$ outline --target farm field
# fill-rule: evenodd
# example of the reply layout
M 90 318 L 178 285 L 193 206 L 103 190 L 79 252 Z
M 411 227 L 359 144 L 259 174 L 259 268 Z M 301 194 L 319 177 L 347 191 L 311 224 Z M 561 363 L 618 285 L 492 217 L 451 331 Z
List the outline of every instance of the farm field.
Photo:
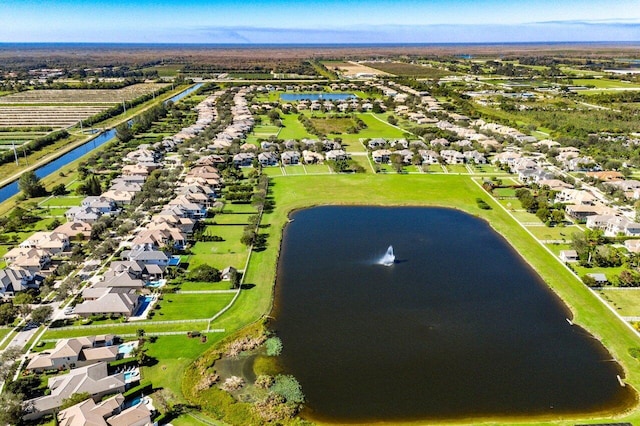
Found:
M 437 68 L 412 64 L 401 62 L 366 62 L 364 65 L 393 75 L 405 77 L 426 78 L 439 78 L 450 75 L 456 75 L 457 73 Z
M 5 96 L 0 99 L 0 104 L 74 104 L 93 103 L 112 104 L 133 99 L 160 89 L 166 86 L 166 83 L 141 83 L 118 89 L 69 89 L 59 90 L 55 89 L 33 90 L 15 93 Z
M 56 129 L 69 127 L 76 124 L 80 121 L 90 117 L 101 112 L 109 107 L 108 105 L 100 106 L 69 106 L 65 105 L 53 106 L 34 106 L 0 106 L 0 128 L 5 127 L 12 127 L 10 128 L 23 127 L 29 128 L 36 127 L 47 127 Z
M 322 61 L 322 64 L 326 66 L 329 70 L 336 71 L 347 77 L 354 77 L 358 74 L 363 73 L 377 75 L 381 76 L 390 74 L 384 71 L 374 68 L 368 66 L 364 64 L 355 62 L 335 61 Z

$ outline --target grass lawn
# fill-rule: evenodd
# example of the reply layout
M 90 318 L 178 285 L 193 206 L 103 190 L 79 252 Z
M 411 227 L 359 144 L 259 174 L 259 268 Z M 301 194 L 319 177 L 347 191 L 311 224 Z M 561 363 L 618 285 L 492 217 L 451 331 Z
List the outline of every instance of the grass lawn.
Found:
M 226 203 L 223 210 L 224 213 L 253 213 L 253 214 L 257 213 L 256 209 L 251 204 L 247 203 Z
M 160 309 L 155 309 L 156 315 L 151 319 L 155 321 L 188 319 L 207 319 L 213 316 L 229 303 L 233 296 L 231 293 L 201 293 L 197 294 L 165 294 L 159 303 Z
M 213 232 L 217 235 L 221 236 L 225 241 L 219 242 L 197 242 L 191 250 L 192 254 L 189 258 L 189 270 L 200 264 L 208 264 L 220 270 L 230 265 L 239 268 L 244 266 L 248 252 L 248 249 L 239 242 L 243 232 L 243 226 L 217 226 Z
M 85 197 L 67 196 L 55 196 L 50 198 L 49 198 L 39 204 L 39 206 L 44 207 L 69 207 L 80 206 L 81 202 Z
M 422 166 L 425 173 L 443 173 L 443 169 L 442 169 L 441 165 L 435 164 L 436 165 L 433 164 L 429 165 L 424 165 Z
M 494 196 L 499 197 L 514 197 L 517 195 L 515 194 L 516 190 L 512 188 L 495 188 L 493 191 Z M 519 200 L 514 200 L 517 201 Z
M 282 169 L 279 167 L 266 167 L 262 169 L 263 173 L 271 177 L 276 176 L 282 176 Z
M 601 78 L 597 79 L 573 79 L 573 86 L 593 86 L 598 89 L 623 88 L 635 88 L 640 89 L 640 85 L 630 83 L 626 83 L 619 80 L 610 80 L 608 79 Z
M 222 281 L 211 283 L 205 282 L 201 282 L 183 281 L 180 285 L 180 291 L 195 291 L 218 290 L 228 290 L 230 287 L 230 281 Z
M 138 329 L 144 329 L 147 334 L 159 332 L 175 332 L 182 331 L 186 332 L 196 330 L 206 330 L 208 322 L 204 320 L 201 322 L 177 323 L 155 324 L 146 324 L 143 322 L 133 322 L 126 325 L 115 327 L 112 325 L 106 325 L 102 327 L 86 327 L 70 329 L 51 329 L 46 332 L 43 337 L 44 340 L 96 335 L 99 334 L 111 334 L 121 335 L 126 334 L 135 335 Z M 218 333 L 209 333 L 210 336 Z
M 242 213 L 226 214 L 216 214 L 213 220 L 216 225 L 244 225 L 248 223 L 248 218 L 257 213 Z M 211 233 L 215 230 L 213 226 L 207 226 L 207 234 L 211 235 L 215 235 L 215 233 Z
M 350 118 L 344 118 L 330 117 L 323 117 L 325 118 L 311 117 L 310 119 L 316 129 L 322 133 L 329 135 L 329 134 L 338 135 L 343 133 L 347 133 L 347 129 L 355 126 L 355 122 Z
M 305 138 L 314 139 L 318 139 L 318 137 L 307 132 L 302 124 L 297 120 L 297 115 L 293 114 L 281 114 L 281 118 L 283 126 L 278 134 L 278 138 L 285 140 L 288 139 L 301 139 Z
M 327 165 L 321 164 L 311 164 L 309 165 L 305 165 L 306 170 L 308 174 L 329 174 L 331 173 L 330 169 Z
M 619 275 L 625 268 L 624 266 L 614 267 L 593 267 L 589 268 L 581 266 L 577 264 L 571 265 L 576 272 L 581 277 L 586 274 L 600 273 L 604 273 L 609 281 L 610 282 L 617 282 L 617 278 Z
M 199 338 L 189 338 L 185 335 L 163 336 L 159 336 L 155 342 L 147 344 L 148 352 L 149 356 L 158 360 L 159 362 L 151 367 L 143 367 L 142 374 L 146 380 L 150 380 L 153 385 L 154 389 L 161 388 L 166 388 L 171 390 L 178 398 L 182 402 L 186 402 L 182 396 L 181 387 L 181 382 L 185 368 L 195 359 L 207 349 L 220 339 L 224 335 L 221 333 L 211 333 L 207 335 L 207 342 L 203 344 Z
M 550 244 L 545 244 L 545 246 L 549 248 L 556 256 L 559 256 L 561 251 L 566 250 L 570 250 L 572 249 L 571 244 L 557 244 L 554 243 Z
M 543 240 L 562 240 L 571 241 L 573 233 L 583 233 L 576 226 L 558 227 L 549 227 L 542 225 L 544 226 L 527 226 L 527 229 L 536 236 L 536 238 Z
M 505 207 L 508 211 L 522 210 L 522 206 L 520 201 L 518 199 L 514 198 L 500 198 L 502 199 L 498 199 L 498 202 Z
M 464 165 L 448 165 L 446 166 L 450 174 L 451 173 L 462 173 L 467 174 L 469 173 L 467 169 Z
M 620 290 L 612 289 L 607 289 L 597 290 L 601 297 L 616 310 L 616 312 L 622 316 L 640 316 L 640 287 Z
M 525 211 L 514 211 L 516 212 L 511 212 L 516 219 L 520 222 L 522 223 L 526 223 L 543 224 L 540 220 L 535 214 L 529 213 Z
M 289 175 L 302 175 L 306 174 L 305 169 L 305 167 L 301 165 L 294 165 L 290 166 L 285 166 L 284 169 L 286 174 Z

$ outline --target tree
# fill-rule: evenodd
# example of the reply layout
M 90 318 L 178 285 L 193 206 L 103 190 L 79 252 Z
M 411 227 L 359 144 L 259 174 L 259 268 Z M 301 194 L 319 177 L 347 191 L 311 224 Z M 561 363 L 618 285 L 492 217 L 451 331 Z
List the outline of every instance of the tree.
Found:
M 5 425 L 14 425 L 19 424 L 23 413 L 22 403 L 24 396 L 20 394 L 15 394 L 9 391 L 4 391 L 0 396 L 0 424 Z
M 220 276 L 219 271 L 215 268 L 207 264 L 203 264 L 196 267 L 188 274 L 187 279 L 190 281 L 211 282 L 215 282 L 220 281 Z
M 102 189 L 100 181 L 95 174 L 91 174 L 85 181 L 85 194 L 91 196 L 98 196 L 102 194 Z
M 131 129 L 127 123 L 124 123 L 116 127 L 116 136 L 121 142 L 125 143 L 133 139 L 134 135 Z
M 0 324 L 5 325 L 10 324 L 14 322 L 17 316 L 17 308 L 10 302 L 0 304 Z
M 34 171 L 28 171 L 23 173 L 20 177 L 18 181 L 18 186 L 19 188 L 27 198 L 31 198 L 38 197 L 46 195 L 46 190 L 44 186 L 36 175 Z
M 637 271 L 629 270 L 623 270 L 620 274 L 618 279 L 620 287 L 636 287 L 640 286 L 640 275 Z
M 43 323 L 52 315 L 53 311 L 53 309 L 49 306 L 40 306 L 32 311 L 31 315 L 31 319 L 35 322 L 39 323 Z
M 65 185 L 61 183 L 53 187 L 52 191 L 52 195 L 57 196 L 62 196 L 67 194 L 68 192 Z

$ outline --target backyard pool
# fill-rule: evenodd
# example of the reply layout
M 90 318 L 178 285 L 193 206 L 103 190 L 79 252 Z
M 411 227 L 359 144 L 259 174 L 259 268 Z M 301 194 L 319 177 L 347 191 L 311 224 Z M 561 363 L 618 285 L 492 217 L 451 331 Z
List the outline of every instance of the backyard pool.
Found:
M 142 315 L 150 304 L 155 298 L 156 297 L 151 296 L 141 296 L 140 299 L 141 299 L 137 308 L 133 316 L 134 317 L 138 317 Z
M 166 283 L 166 279 L 160 279 L 162 280 L 148 281 L 145 285 L 146 287 L 157 288 L 163 287 Z
M 118 347 L 118 353 L 126 357 L 131 354 L 131 353 L 135 348 L 137 346 L 137 342 L 129 342 L 121 344 Z

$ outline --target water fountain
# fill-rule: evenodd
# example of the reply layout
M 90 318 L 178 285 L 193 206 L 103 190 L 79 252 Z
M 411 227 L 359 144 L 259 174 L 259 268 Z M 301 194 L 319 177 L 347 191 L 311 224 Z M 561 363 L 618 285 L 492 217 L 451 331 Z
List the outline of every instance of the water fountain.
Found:
M 385 254 L 382 258 L 379 263 L 385 266 L 390 266 L 394 264 L 395 262 L 395 257 L 393 249 L 393 246 L 390 245 L 387 250 Z

